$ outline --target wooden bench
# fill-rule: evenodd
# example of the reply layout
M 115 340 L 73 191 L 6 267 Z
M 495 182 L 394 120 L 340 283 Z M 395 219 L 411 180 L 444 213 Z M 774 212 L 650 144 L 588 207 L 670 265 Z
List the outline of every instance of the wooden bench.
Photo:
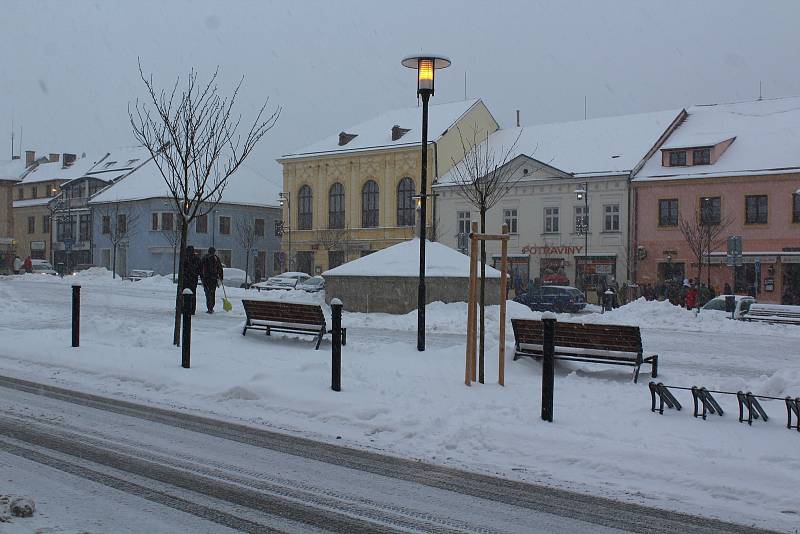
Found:
M 639 326 L 633 326 L 558 322 L 555 329 L 554 354 L 555 359 L 630 366 L 634 367 L 634 382 L 637 382 L 641 365 L 648 362 L 651 366 L 651 374 L 653 378 L 657 377 L 658 355 L 644 356 Z M 537 359 L 543 357 L 543 324 L 541 320 L 519 319 L 512 319 L 516 347 L 514 361 L 521 356 L 529 356 Z
M 800 306 L 771 304 L 763 304 L 753 303 L 746 313 L 742 315 L 742 319 L 748 321 L 758 321 L 772 323 L 797 324 L 800 325 Z
M 312 335 L 317 337 L 316 350 L 318 350 L 323 337 L 327 333 L 331 333 L 326 326 L 326 321 L 320 305 L 271 300 L 242 300 L 247 317 L 243 332 L 245 336 L 248 329 L 263 330 L 268 336 L 273 332 L 280 332 Z M 346 329 L 342 327 L 342 345 L 346 345 Z

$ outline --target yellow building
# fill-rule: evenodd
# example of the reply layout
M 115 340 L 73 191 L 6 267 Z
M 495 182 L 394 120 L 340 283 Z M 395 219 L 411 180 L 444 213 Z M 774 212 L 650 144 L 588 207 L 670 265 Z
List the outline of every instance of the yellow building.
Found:
M 416 202 L 412 197 L 419 194 L 421 166 L 421 108 L 415 107 L 387 112 L 278 159 L 283 167 L 284 208 L 283 219 L 286 227 L 283 234 L 281 268 L 315 274 L 415 236 Z M 429 106 L 428 194 L 433 183 L 463 157 L 462 139 L 474 139 L 473 131 L 490 133 L 498 129 L 498 124 L 480 99 Z M 435 197 L 428 197 L 428 235 L 435 239 L 436 219 Z

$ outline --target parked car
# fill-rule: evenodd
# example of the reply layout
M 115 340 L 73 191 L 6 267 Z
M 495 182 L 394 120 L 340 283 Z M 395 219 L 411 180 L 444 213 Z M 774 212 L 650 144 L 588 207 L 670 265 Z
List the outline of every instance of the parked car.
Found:
M 295 288 L 299 290 L 303 290 L 307 292 L 319 292 L 325 289 L 325 279 L 321 276 L 314 276 L 302 282 L 297 283 Z
M 745 295 L 734 295 L 735 297 L 736 307 L 734 313 L 734 318 L 739 319 L 748 311 L 751 305 L 757 302 L 756 299 L 751 296 Z M 703 311 L 725 312 L 725 295 L 721 295 L 712 299 L 702 307 Z
M 312 276 L 301 272 L 287 272 L 270 278 L 264 282 L 261 282 L 252 286 L 259 290 L 288 290 L 295 289 L 298 283 L 304 282 Z
M 56 275 L 58 274 L 53 267 L 48 261 L 44 260 L 33 259 L 31 260 L 32 268 L 31 272 L 37 274 L 43 274 Z
M 230 287 L 245 288 L 250 287 L 252 281 L 250 277 L 246 274 L 244 270 L 236 268 L 225 267 L 223 270 L 223 285 Z
M 514 300 L 527 306 L 532 310 L 537 311 L 569 312 L 574 313 L 584 309 L 586 305 L 586 300 L 584 295 L 579 289 L 569 286 L 542 286 L 531 288 L 528 292 L 517 297 Z
M 123 278 L 124 280 L 137 281 L 154 276 L 155 272 L 152 270 L 134 269 L 130 271 L 128 276 Z

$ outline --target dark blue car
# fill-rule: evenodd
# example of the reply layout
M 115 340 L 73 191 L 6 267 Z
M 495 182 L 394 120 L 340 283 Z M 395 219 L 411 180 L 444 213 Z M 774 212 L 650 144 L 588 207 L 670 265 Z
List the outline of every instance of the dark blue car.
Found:
M 576 288 L 568 286 L 543 286 L 541 287 L 533 287 L 526 293 L 515 298 L 514 300 L 527 306 L 532 310 L 537 311 L 551 311 L 559 313 L 564 312 L 575 313 L 586 307 L 586 300 L 584 294 Z

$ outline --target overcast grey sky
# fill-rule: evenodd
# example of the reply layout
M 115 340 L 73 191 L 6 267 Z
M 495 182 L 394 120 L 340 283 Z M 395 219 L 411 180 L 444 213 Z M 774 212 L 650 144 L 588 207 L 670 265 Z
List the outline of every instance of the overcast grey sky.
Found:
M 448 55 L 454 64 L 437 78 L 435 103 L 464 99 L 464 73 L 467 72 L 467 97 L 482 97 L 502 126 L 514 126 L 514 109 L 521 109 L 523 124 L 583 119 L 585 95 L 590 117 L 677 108 L 691 104 L 756 99 L 763 80 L 765 97 L 800 95 L 800 38 L 797 33 L 800 1 L 771 1 L 529 1 L 291 1 L 57 1 L 4 0 L 0 21 L 0 158 L 10 155 L 11 121 L 23 126 L 23 150 L 97 152 L 132 143 L 126 105 L 144 92 L 136 67 L 137 56 L 160 83 L 168 84 L 194 66 L 205 76 L 220 64 L 222 78 L 230 83 L 245 75 L 240 109 L 249 117 L 267 95 L 284 109 L 279 123 L 253 154 L 252 165 L 279 182 L 280 168 L 273 159 L 388 109 L 416 105 L 414 73 L 399 64 L 403 56 L 424 50 Z

